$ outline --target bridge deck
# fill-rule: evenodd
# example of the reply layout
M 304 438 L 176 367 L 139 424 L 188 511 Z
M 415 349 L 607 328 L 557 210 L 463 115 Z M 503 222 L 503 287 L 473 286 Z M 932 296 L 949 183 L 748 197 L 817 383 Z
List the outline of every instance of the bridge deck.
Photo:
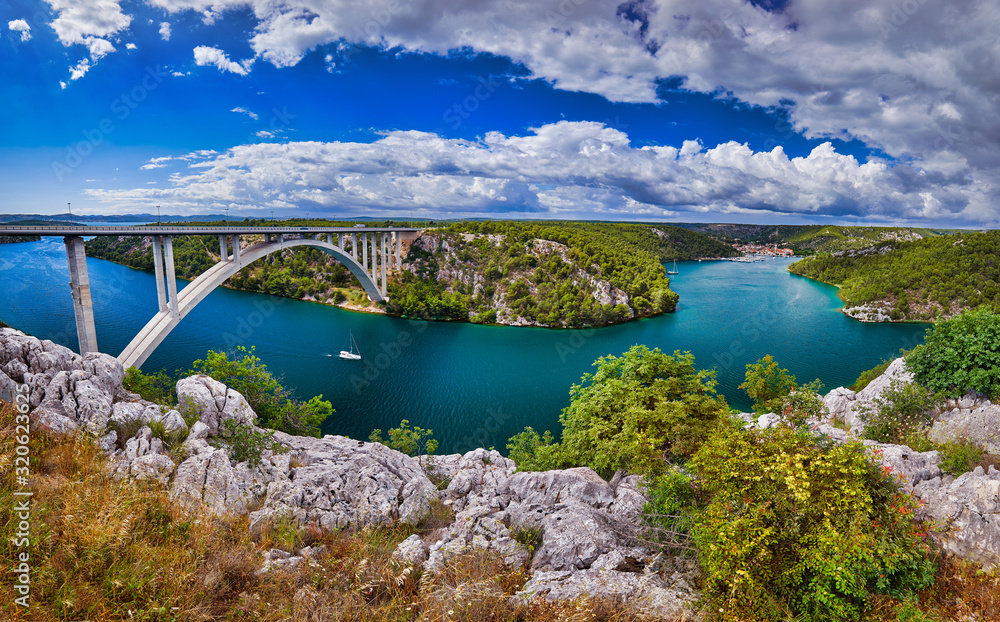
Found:
M 0 226 L 0 235 L 51 236 L 95 236 L 112 235 L 116 236 L 139 235 L 226 235 L 312 233 L 349 233 L 414 232 L 420 231 L 416 228 L 394 227 L 336 227 L 238 226 L 198 226 L 162 225 L 122 226 Z

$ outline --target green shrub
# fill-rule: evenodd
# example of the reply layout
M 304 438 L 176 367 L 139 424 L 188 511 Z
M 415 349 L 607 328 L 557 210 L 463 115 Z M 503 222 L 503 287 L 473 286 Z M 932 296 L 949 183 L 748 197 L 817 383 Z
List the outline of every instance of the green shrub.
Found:
M 646 491 L 650 500 L 645 504 L 642 512 L 644 539 L 648 544 L 658 545 L 666 549 L 690 548 L 690 532 L 694 522 L 696 507 L 696 491 L 694 477 L 676 466 L 661 474 L 650 476 L 647 480 Z
M 858 619 L 873 592 L 899 598 L 932 584 L 935 569 L 922 527 L 913 520 L 914 503 L 898 490 L 891 475 L 871 461 L 860 444 L 824 444 L 808 433 L 785 426 L 767 430 L 746 430 L 738 421 L 721 425 L 691 461 L 709 503 L 699 515 L 692 532 L 705 575 L 705 590 L 721 620 L 768 620 L 793 619 L 811 622 Z
M 808 421 L 821 419 L 827 412 L 825 403 L 819 394 L 823 386 L 819 378 L 783 396 L 769 400 L 766 405 L 766 410 L 780 415 L 791 427 L 804 427 Z
M 637 344 L 621 356 L 600 357 L 594 364 L 599 369 L 593 374 L 584 374 L 581 383 L 570 388 L 571 404 L 559 415 L 563 430 L 560 443 L 556 443 L 551 435 L 539 437 L 534 430 L 528 429 L 511 439 L 508 447 L 527 463 L 539 468 L 555 468 L 584 465 L 607 475 L 620 469 L 638 473 L 654 473 L 664 470 L 664 455 L 685 456 L 692 454 L 706 437 L 721 413 L 729 411 L 724 399 L 715 393 L 714 371 L 695 370 L 693 354 L 677 352 L 672 356 Z
M 242 394 L 258 417 L 258 425 L 296 435 L 319 436 L 321 423 L 334 412 L 331 402 L 322 399 L 322 395 L 316 396 L 305 402 L 295 400 L 268 370 L 259 357 L 255 357 L 254 350 L 239 346 L 235 358 L 231 359 L 225 352 L 208 351 L 206 359 L 194 361 L 191 373 L 208 375 Z
M 906 360 L 908 369 L 912 371 L 916 381 L 932 391 L 940 393 L 947 397 L 959 397 L 972 390 L 1000 398 L 1000 315 L 986 307 L 960 314 L 928 329 L 924 344 L 916 347 Z
M 742 389 L 753 399 L 756 412 L 761 414 L 769 411 L 769 403 L 776 399 L 787 395 L 798 387 L 794 376 L 788 373 L 786 369 L 779 368 L 771 355 L 767 355 L 755 363 L 746 365 L 745 381 L 737 387 Z
M 139 394 L 142 399 L 158 404 L 168 406 L 173 406 L 177 404 L 176 390 L 175 392 L 176 379 L 163 371 L 150 374 L 146 374 L 134 366 L 126 370 L 123 380 L 123 387 L 128 391 Z
M 248 462 L 251 467 L 262 465 L 262 454 L 263 450 L 280 451 L 282 446 L 273 438 L 273 432 L 267 432 L 256 429 L 251 426 L 241 425 L 235 420 L 229 419 L 222 422 L 221 427 L 221 435 L 210 442 L 217 447 L 221 446 L 226 449 L 232 463 Z
M 404 419 L 400 423 L 399 427 L 389 429 L 389 440 L 382 440 L 382 429 L 374 429 L 368 438 L 372 442 L 381 443 L 391 448 L 411 456 L 415 456 L 419 454 L 432 454 L 438 449 L 438 441 L 432 438 L 434 430 L 417 427 L 410 427 L 409 421 Z
M 119 422 L 110 419 L 107 425 L 107 429 L 114 431 L 116 434 L 116 445 L 118 449 L 124 450 L 128 440 L 135 436 L 146 424 L 140 417 Z
M 865 425 L 864 437 L 873 440 L 884 443 L 902 443 L 904 439 L 932 422 L 933 416 L 932 410 L 937 400 L 928 390 L 916 383 L 903 382 L 894 378 L 873 401 L 874 405 L 862 404 L 857 407 L 856 412 Z
M 940 453 L 940 466 L 942 470 L 956 476 L 973 470 L 985 455 L 985 451 L 977 445 L 964 439 L 957 441 L 949 442 L 939 445 L 937 448 Z

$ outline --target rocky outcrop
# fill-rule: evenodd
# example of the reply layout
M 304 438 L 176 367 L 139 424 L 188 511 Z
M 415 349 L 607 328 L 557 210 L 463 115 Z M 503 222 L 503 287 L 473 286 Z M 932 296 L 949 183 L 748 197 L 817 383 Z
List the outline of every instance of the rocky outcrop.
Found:
M 947 409 L 935 420 L 927 436 L 934 442 L 941 443 L 956 441 L 964 441 L 971 442 L 990 454 L 1000 454 L 1000 406 L 981 396 L 969 394 L 951 404 L 952 408 Z
M 414 525 L 430 511 L 430 500 L 437 496 L 438 491 L 416 459 L 376 443 L 364 442 L 337 436 L 327 436 L 322 439 L 292 436 L 278 432 L 273 436 L 289 453 L 289 464 L 293 461 L 296 466 L 289 466 L 287 477 L 275 477 L 268 486 L 263 508 L 250 514 L 251 526 L 289 517 L 300 525 L 313 524 L 329 531 L 351 525 L 379 525 L 400 522 Z
M 859 416 L 860 408 L 876 409 L 878 405 L 876 400 L 881 394 L 883 390 L 893 382 L 908 383 L 912 381 L 912 373 L 906 370 L 904 358 L 896 358 L 882 374 L 871 381 L 864 389 L 856 393 L 848 389 L 841 387 L 832 390 L 825 396 L 824 401 L 832 419 L 846 424 L 850 431 L 859 437 L 864 433 L 864 423 Z
M 584 596 L 623 598 L 650 613 L 667 616 L 690 615 L 699 594 L 692 588 L 695 568 L 683 558 L 665 559 L 644 548 L 638 524 L 646 499 L 641 478 L 618 474 L 608 483 L 587 467 L 545 472 L 517 472 L 515 463 L 496 452 L 480 449 L 461 455 L 412 458 L 381 445 L 334 436 L 317 439 L 274 433 L 275 447 L 262 450 L 260 463 L 234 462 L 226 446 L 223 423 L 229 419 L 253 430 L 255 415 L 241 394 L 203 375 L 178 381 L 183 411 L 165 410 L 121 389 L 122 369 L 114 358 L 99 354 L 81 357 L 64 348 L 0 328 L 0 385 L 27 383 L 33 404 L 32 425 L 50 430 L 93 434 L 112 457 L 117 475 L 164 484 L 174 499 L 190 508 L 216 515 L 248 513 L 254 529 L 281 519 L 332 530 L 351 525 L 417 524 L 438 500 L 455 511 L 452 523 L 423 537 L 413 535 L 398 546 L 395 556 L 400 563 L 419 566 L 427 573 L 438 572 L 453 557 L 471 549 L 490 550 L 512 565 L 528 567 L 532 575 L 517 599 L 569 599 Z M 907 447 L 867 443 L 883 465 L 897 474 L 900 487 L 924 501 L 923 513 L 941 526 L 934 536 L 943 549 L 992 570 L 1000 567 L 1000 471 L 978 469 L 955 479 L 941 471 L 937 452 L 917 453 Z M 848 422 L 860 404 L 870 404 L 892 380 L 910 381 L 902 361 L 897 361 L 860 393 L 835 388 L 824 400 L 831 412 Z M 985 444 L 996 430 L 990 403 L 960 399 L 940 422 L 942 431 L 983 422 Z M 297 567 L 309 557 L 270 551 L 260 572 Z M 745 418 L 761 429 L 775 425 L 774 415 Z M 848 434 L 823 422 L 818 428 L 847 441 Z
M 901 489 L 914 495 L 921 502 L 923 517 L 935 521 L 937 528 L 931 535 L 942 549 L 963 559 L 977 563 L 987 570 L 1000 569 L 1000 473 L 992 465 L 987 472 L 980 467 L 957 478 L 943 472 L 939 465 L 940 457 L 937 451 L 917 452 L 906 446 L 863 441 L 883 466 L 895 475 Z M 939 443 L 958 440 L 970 440 L 992 453 L 997 452 L 1000 435 L 1000 410 L 982 396 L 969 395 L 954 401 L 938 416 L 929 433 L 930 439 Z M 876 378 L 858 393 L 842 388 L 833 389 L 824 399 L 832 418 L 847 423 L 851 430 L 850 436 L 839 429 L 839 440 L 844 441 L 862 436 L 864 424 L 857 416 L 859 406 L 877 407 L 875 400 L 892 381 L 912 383 L 912 374 L 906 370 L 904 360 L 900 358 L 893 361 L 882 375 Z M 823 428 L 835 431 L 826 423 Z

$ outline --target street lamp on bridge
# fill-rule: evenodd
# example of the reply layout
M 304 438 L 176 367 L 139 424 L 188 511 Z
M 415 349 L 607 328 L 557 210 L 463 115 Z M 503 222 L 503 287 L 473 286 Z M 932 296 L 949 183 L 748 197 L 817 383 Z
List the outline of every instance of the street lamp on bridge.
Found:
M 160 217 L 160 206 L 158 205 L 156 205 L 157 212 L 158 224 L 159 225 L 161 224 Z

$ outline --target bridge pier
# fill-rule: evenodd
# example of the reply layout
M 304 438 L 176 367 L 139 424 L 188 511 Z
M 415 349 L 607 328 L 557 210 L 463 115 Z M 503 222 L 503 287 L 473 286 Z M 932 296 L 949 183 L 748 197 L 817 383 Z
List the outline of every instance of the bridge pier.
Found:
M 164 242 L 166 279 L 167 283 L 168 304 L 170 313 L 175 317 L 179 315 L 177 299 L 176 273 L 175 269 L 171 236 L 164 236 Z
M 233 260 L 238 266 L 240 263 L 240 242 L 238 234 L 234 234 L 231 238 L 233 254 Z
M 162 236 L 152 236 L 152 248 L 157 289 L 158 307 L 160 311 L 166 311 L 168 307 L 164 282 L 164 273 L 162 251 Z
M 64 236 L 64 243 L 66 247 L 70 278 L 70 284 L 74 307 L 80 354 L 98 351 L 92 301 L 87 268 L 84 241 L 81 236 Z
M 352 251 L 353 257 L 356 261 L 358 259 L 357 244 L 357 234 L 352 232 L 351 234 L 352 244 Z
M 387 234 L 384 232 L 380 234 L 381 240 L 381 293 L 384 299 L 387 294 L 387 265 L 389 262 L 389 257 L 387 245 Z
M 228 252 L 228 247 L 227 236 L 223 235 L 219 235 L 220 249 L 220 261 L 227 261 L 229 253 Z

